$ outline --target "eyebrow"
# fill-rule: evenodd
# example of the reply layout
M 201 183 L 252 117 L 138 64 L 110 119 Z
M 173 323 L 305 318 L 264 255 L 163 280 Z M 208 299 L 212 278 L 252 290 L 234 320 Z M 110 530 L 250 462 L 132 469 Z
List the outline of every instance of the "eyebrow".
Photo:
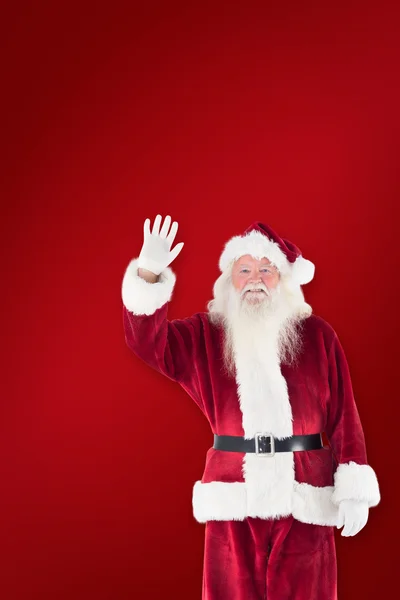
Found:
M 277 270 L 277 268 L 275 265 L 268 263 L 264 263 L 260 265 L 259 268 L 264 268 L 266 267 Z M 239 266 L 239 268 L 244 267 L 250 267 L 250 265 L 245 263 L 240 263 Z

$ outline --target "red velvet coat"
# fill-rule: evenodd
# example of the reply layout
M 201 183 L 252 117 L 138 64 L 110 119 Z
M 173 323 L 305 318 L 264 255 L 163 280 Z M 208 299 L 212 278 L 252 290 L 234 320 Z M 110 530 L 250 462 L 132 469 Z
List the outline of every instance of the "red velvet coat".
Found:
M 291 514 L 299 521 L 322 525 L 336 525 L 340 500 L 347 499 L 367 501 L 370 507 L 380 502 L 380 492 L 375 472 L 367 462 L 365 440 L 353 393 L 349 370 L 341 344 L 332 327 L 320 317 L 312 315 L 305 319 L 303 331 L 303 349 L 296 366 L 272 365 L 266 372 L 254 371 L 252 363 L 239 365 L 236 377 L 229 377 L 223 369 L 222 352 L 222 328 L 211 323 L 207 313 L 197 313 L 188 318 L 168 321 L 167 313 L 176 277 L 170 267 L 164 270 L 158 283 L 149 284 L 137 275 L 137 259 L 130 261 L 122 282 L 123 320 L 126 341 L 130 349 L 150 366 L 181 385 L 208 419 L 212 432 L 217 434 L 252 437 L 257 431 L 269 431 L 278 439 L 291 435 L 326 432 L 331 448 L 308 451 L 278 453 L 270 457 L 208 449 L 203 477 L 195 483 L 193 490 L 193 509 L 195 518 L 200 522 L 211 520 L 242 520 L 246 517 L 277 518 Z

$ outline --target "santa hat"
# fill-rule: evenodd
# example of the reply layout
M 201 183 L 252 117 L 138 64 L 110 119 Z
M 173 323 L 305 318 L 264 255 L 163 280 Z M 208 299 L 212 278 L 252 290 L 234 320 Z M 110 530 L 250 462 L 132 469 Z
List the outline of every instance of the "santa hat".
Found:
M 303 257 L 298 247 L 291 242 L 282 238 L 268 226 L 260 222 L 255 222 L 248 228 L 247 228 L 242 236 L 236 236 L 230 239 L 225 245 L 219 261 L 219 268 L 223 273 L 231 262 L 236 260 L 242 256 L 248 254 L 259 260 L 263 257 L 267 258 L 277 267 L 281 274 L 287 276 L 293 284 L 303 285 L 309 282 L 313 279 L 315 270 L 315 265 L 310 261 Z

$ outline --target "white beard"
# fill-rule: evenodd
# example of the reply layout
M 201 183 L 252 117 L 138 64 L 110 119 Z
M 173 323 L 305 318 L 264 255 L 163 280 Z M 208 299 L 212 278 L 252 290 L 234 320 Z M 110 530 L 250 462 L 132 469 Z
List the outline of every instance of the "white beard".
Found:
M 292 297 L 279 283 L 277 288 L 268 290 L 268 295 L 262 293 L 262 300 L 251 302 L 248 294 L 242 295 L 230 284 L 226 299 L 226 310 L 223 316 L 224 332 L 224 365 L 229 375 L 234 375 L 237 361 L 241 356 L 245 356 L 247 361 L 252 360 L 256 363 L 264 363 L 268 359 L 268 367 L 272 368 L 271 360 L 278 366 L 281 362 L 289 364 L 295 363 L 302 347 L 301 332 L 301 324 L 304 318 L 304 313 L 298 310 L 298 305 L 293 306 Z

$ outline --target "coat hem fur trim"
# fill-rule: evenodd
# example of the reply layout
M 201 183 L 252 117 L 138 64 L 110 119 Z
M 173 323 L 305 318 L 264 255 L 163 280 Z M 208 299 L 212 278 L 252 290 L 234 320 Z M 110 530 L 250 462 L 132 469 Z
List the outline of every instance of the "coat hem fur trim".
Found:
M 243 520 L 248 517 L 267 519 L 282 518 L 291 515 L 296 519 L 302 522 L 316 525 L 337 526 L 338 521 L 339 509 L 332 501 L 333 486 L 318 487 L 305 483 L 294 482 L 291 491 L 285 501 L 271 510 L 268 498 L 264 498 L 263 507 L 259 506 L 256 512 L 248 510 L 247 491 L 247 486 L 245 482 L 220 482 L 216 481 L 208 483 L 197 481 L 193 487 L 192 502 L 194 518 L 201 524 L 211 520 Z

